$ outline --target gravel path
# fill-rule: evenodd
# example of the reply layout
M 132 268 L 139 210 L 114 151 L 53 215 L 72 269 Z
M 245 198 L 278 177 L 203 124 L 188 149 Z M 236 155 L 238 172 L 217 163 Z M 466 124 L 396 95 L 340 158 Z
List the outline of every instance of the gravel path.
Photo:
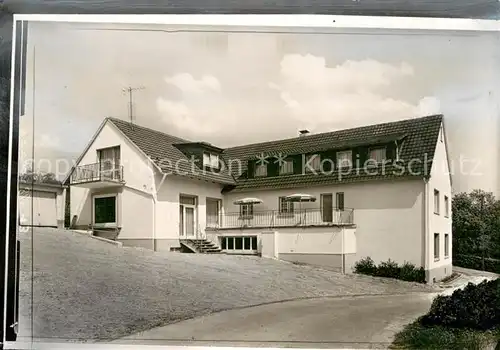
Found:
M 21 336 L 30 336 L 31 296 L 33 296 L 33 337 L 93 341 L 114 339 L 158 326 L 222 310 L 298 298 L 340 295 L 367 294 L 382 294 L 433 291 L 429 286 L 361 276 L 344 276 L 334 272 L 256 257 L 170 253 L 162 253 L 134 248 L 120 248 L 71 231 L 38 228 L 33 231 L 34 242 L 31 241 L 31 232 L 21 234 L 22 245 L 20 295 L 20 324 Z M 34 255 L 30 254 L 32 242 L 34 246 Z

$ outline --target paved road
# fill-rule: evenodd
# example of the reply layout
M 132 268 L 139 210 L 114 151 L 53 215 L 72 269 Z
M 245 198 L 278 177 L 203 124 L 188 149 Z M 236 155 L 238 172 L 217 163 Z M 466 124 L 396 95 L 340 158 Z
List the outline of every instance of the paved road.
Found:
M 244 343 L 248 346 L 268 346 L 330 348 L 334 347 L 365 348 L 377 346 L 386 347 L 392 341 L 392 336 L 406 324 L 428 311 L 431 301 L 428 294 L 405 294 L 407 295 L 321 298 L 276 303 L 236 310 L 232 310 L 184 321 L 124 338 L 115 342 L 125 344 L 154 344 L 171 345 L 182 344 L 187 345 L 186 341 L 194 341 L 193 345 L 211 345 L 215 342 L 223 342 L 235 347 Z

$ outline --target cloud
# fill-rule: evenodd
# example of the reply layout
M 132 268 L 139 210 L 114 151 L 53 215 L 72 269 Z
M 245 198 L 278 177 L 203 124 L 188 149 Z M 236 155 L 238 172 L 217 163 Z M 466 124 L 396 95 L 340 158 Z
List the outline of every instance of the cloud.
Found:
M 420 116 L 438 114 L 442 113 L 441 105 L 441 101 L 438 98 L 434 97 L 428 96 L 423 98 L 419 101 L 417 108 L 419 117 Z
M 194 109 L 187 106 L 185 102 L 173 101 L 159 97 L 156 101 L 157 108 L 161 115 L 164 123 L 174 125 L 181 130 L 187 131 L 191 133 L 195 132 L 199 134 L 210 134 L 217 131 L 217 123 L 214 123 L 213 119 L 207 118 L 207 115 L 201 110 L 194 108 Z
M 281 69 L 278 80 L 268 84 L 270 89 L 278 92 L 279 97 L 286 108 L 290 116 L 303 125 L 313 129 L 341 126 L 345 127 L 393 120 L 437 113 L 440 109 L 439 102 L 433 97 L 426 97 L 416 104 L 400 99 L 391 97 L 383 94 L 384 89 L 396 92 L 399 84 L 411 84 L 411 79 L 415 73 L 413 67 L 405 62 L 395 65 L 379 62 L 371 59 L 356 61 L 348 60 L 341 64 L 333 67 L 328 67 L 325 58 L 311 55 L 290 54 L 283 57 L 280 64 Z
M 217 78 L 211 75 L 205 75 L 200 78 L 202 79 L 195 79 L 191 74 L 185 73 L 181 73 L 170 77 L 165 77 L 165 82 L 174 86 L 186 94 L 197 94 L 204 93 L 208 91 L 220 92 L 221 88 L 220 84 Z

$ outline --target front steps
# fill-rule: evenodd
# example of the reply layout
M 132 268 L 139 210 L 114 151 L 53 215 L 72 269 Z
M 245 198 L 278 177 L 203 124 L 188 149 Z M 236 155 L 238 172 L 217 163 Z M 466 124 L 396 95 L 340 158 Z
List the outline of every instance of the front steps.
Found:
M 210 241 L 205 239 L 189 239 L 185 240 L 181 240 L 180 242 L 183 247 L 188 249 L 190 252 L 194 253 L 209 254 L 213 254 L 220 253 L 221 249 L 217 245 Z

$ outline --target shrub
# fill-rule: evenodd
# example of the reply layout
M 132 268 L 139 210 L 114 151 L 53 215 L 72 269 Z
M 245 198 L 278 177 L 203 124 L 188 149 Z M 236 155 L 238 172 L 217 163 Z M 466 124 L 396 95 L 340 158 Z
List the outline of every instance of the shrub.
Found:
M 425 271 L 422 267 L 418 268 L 413 264 L 406 262 L 401 266 L 400 266 L 395 262 L 389 259 L 388 261 L 380 263 L 378 267 L 370 257 L 366 257 L 355 263 L 354 270 L 357 273 L 374 276 L 400 279 L 405 281 L 414 282 L 425 283 Z
M 425 283 L 425 270 L 423 267 L 417 268 L 414 264 L 407 262 L 406 262 L 401 266 L 400 271 L 400 279 L 406 281 L 413 281 L 421 283 Z
M 400 278 L 400 268 L 396 262 L 390 260 L 390 259 L 386 262 L 382 262 L 378 265 L 376 275 L 380 277 L 396 278 L 396 279 Z
M 375 275 L 376 271 L 377 271 L 377 267 L 374 262 L 370 257 L 366 257 L 355 263 L 354 270 L 357 273 L 369 275 Z
M 491 330 L 500 327 L 500 278 L 492 281 L 484 281 L 477 285 L 470 283 L 463 289 L 455 291 L 451 296 L 439 296 L 434 299 L 429 313 L 421 318 L 422 325 L 427 326 L 441 326 L 482 330 Z

